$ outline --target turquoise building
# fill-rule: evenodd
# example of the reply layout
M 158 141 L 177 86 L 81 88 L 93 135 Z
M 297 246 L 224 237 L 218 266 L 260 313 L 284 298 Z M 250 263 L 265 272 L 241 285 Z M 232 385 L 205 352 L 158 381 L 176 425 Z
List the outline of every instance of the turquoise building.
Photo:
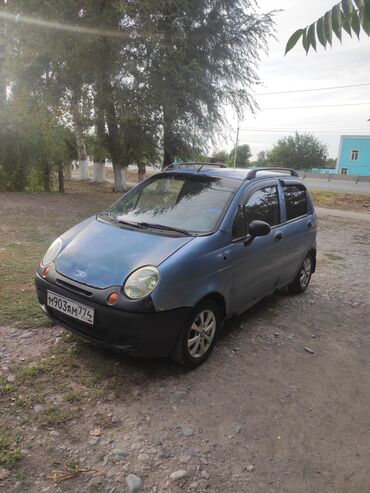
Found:
M 345 175 L 364 176 L 370 176 L 370 136 L 343 135 L 340 139 L 340 144 L 338 158 L 337 160 L 336 173 Z

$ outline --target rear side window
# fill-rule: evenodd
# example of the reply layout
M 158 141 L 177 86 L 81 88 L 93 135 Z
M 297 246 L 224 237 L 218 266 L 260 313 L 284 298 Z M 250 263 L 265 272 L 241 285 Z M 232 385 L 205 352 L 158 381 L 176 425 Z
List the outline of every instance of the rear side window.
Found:
M 280 224 L 280 211 L 277 187 L 266 187 L 255 192 L 248 201 L 245 207 L 245 211 L 247 223 L 248 224 L 254 220 L 266 221 L 271 227 Z
M 285 197 L 286 207 L 287 221 L 306 215 L 308 212 L 308 206 L 307 191 L 303 185 L 284 185 L 283 188 Z

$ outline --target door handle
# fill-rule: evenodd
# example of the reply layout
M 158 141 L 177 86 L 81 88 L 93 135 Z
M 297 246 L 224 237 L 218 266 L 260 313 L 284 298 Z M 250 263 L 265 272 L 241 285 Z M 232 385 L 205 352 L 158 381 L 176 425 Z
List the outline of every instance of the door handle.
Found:
M 310 220 L 307 224 L 307 228 L 309 229 L 312 228 L 313 225 L 311 221 Z
M 275 240 L 278 241 L 282 240 L 283 238 L 283 233 L 281 232 L 277 232 L 275 235 Z

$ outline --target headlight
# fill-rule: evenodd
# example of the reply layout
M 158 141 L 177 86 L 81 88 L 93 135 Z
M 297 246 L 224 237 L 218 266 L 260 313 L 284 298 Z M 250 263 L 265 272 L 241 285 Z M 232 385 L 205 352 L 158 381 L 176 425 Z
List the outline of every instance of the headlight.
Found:
M 151 294 L 158 284 L 160 278 L 158 269 L 153 266 L 146 266 L 138 269 L 131 274 L 127 279 L 124 286 L 124 292 L 127 297 L 131 299 L 141 299 Z
M 41 266 L 46 266 L 52 262 L 56 257 L 59 253 L 62 247 L 62 239 L 58 237 L 51 245 L 44 256 L 41 262 Z

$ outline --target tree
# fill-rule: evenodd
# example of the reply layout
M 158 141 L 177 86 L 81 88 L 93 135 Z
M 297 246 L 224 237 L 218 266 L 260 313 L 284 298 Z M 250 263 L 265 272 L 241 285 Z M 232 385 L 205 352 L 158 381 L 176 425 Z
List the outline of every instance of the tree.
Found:
M 328 149 L 326 145 L 321 142 L 311 134 L 306 133 L 302 134 L 296 132 L 294 136 L 284 137 L 277 142 L 269 154 L 269 162 L 274 166 L 279 166 L 297 169 L 302 169 L 314 167 L 323 167 L 327 161 L 328 153 Z
M 254 102 L 249 92 L 250 86 L 259 82 L 255 68 L 259 58 L 259 52 L 266 47 L 266 41 L 272 28 L 272 14 L 260 15 L 254 10 L 254 2 L 250 0 L 200 0 L 196 1 L 153 0 L 139 3 L 136 20 L 138 33 L 161 33 L 161 36 L 140 36 L 143 41 L 139 51 L 146 54 L 145 72 L 150 93 L 156 102 L 160 114 L 162 127 L 163 165 L 173 162 L 174 156 L 183 157 L 192 153 L 192 149 L 204 149 L 220 127 L 225 124 L 223 117 L 223 109 L 228 103 L 240 113 L 244 107 L 254 108 Z
M 268 166 L 269 160 L 270 151 L 260 151 L 257 155 L 257 165 L 260 166 Z
M 157 158 L 160 150 L 166 165 L 176 157 L 185 159 L 205 151 L 220 127 L 224 126 L 223 113 L 226 105 L 232 105 L 241 115 L 243 107 L 255 108 L 254 100 L 250 95 L 250 86 L 259 82 L 256 70 L 260 50 L 266 49 L 268 36 L 272 28 L 272 14 L 261 15 L 254 9 L 254 0 L 133 0 L 129 2 L 118 0 L 70 0 L 41 2 L 37 0 L 3 0 L 7 11 L 7 24 L 0 18 L 0 93 L 5 80 L 10 81 L 13 101 L 22 100 L 22 105 L 36 112 L 38 118 L 45 118 L 45 125 L 39 125 L 40 135 L 36 141 L 40 147 L 49 134 L 49 128 L 60 126 L 73 131 L 80 160 L 85 161 L 87 141 L 93 141 L 93 157 L 101 164 L 109 155 L 113 164 L 116 191 L 126 190 L 125 171 L 131 162 L 144 163 Z M 45 186 L 49 186 L 53 163 L 48 153 L 41 159 Z M 5 50 L 7 59 L 4 64 L 2 46 L 5 32 L 12 50 Z M 26 16 L 34 16 L 31 24 Z M 4 75 L 4 66 L 10 71 Z
M 300 39 L 307 54 L 311 47 L 316 51 L 317 45 L 317 39 L 325 49 L 328 45 L 332 46 L 333 32 L 341 42 L 343 31 L 347 32 L 352 37 L 353 32 L 359 39 L 361 28 L 366 35 L 370 36 L 370 0 L 343 0 L 335 5 L 321 17 L 310 25 L 300 29 L 293 33 L 287 43 L 285 54 L 289 52 L 297 43 Z
M 227 164 L 228 160 L 229 154 L 228 152 L 224 150 L 220 150 L 213 153 L 210 159 L 210 162 L 213 163 L 220 163 Z
M 251 155 L 251 150 L 249 145 L 248 144 L 244 144 L 237 147 L 236 163 L 235 164 L 236 167 L 240 167 L 244 168 L 249 166 L 249 160 L 252 154 Z M 234 148 L 230 153 L 228 159 L 228 163 L 229 167 L 234 165 L 235 148 L 235 146 Z
M 326 162 L 324 167 L 330 169 L 335 169 L 337 164 L 337 159 L 335 158 L 328 158 Z

